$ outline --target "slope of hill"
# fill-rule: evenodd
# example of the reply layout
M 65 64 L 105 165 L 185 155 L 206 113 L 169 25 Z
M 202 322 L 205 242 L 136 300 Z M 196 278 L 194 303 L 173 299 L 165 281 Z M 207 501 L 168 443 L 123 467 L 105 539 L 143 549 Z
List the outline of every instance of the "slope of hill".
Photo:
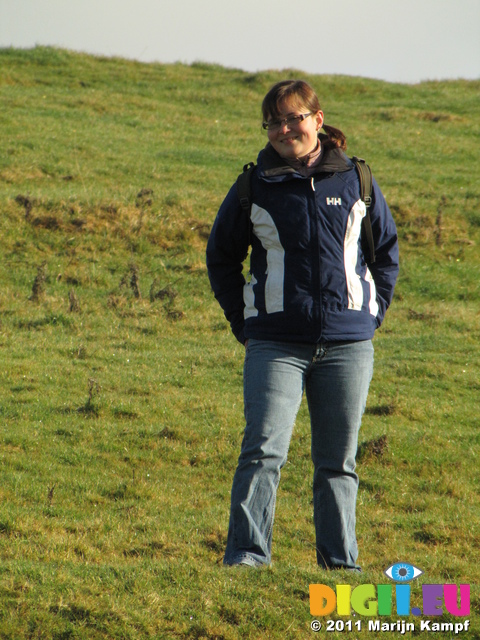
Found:
M 32 50 L 0 49 L 0 247 L 0 453 L 0 634 L 2 638 L 298 638 L 310 634 L 308 584 L 322 582 L 332 586 L 346 580 L 341 574 L 323 575 L 315 567 L 310 488 L 309 426 L 305 406 L 300 412 L 278 499 L 273 568 L 257 572 L 228 572 L 220 566 L 226 534 L 230 486 L 242 433 L 242 349 L 233 339 L 209 288 L 204 259 L 205 242 L 220 202 L 244 164 L 253 159 L 266 141 L 260 127 L 260 101 L 272 83 L 286 76 L 307 78 L 321 95 L 327 122 L 345 131 L 351 153 L 367 158 L 397 220 L 401 246 L 401 272 L 395 301 L 376 340 L 376 369 L 362 430 L 359 457 L 359 543 L 364 573 L 348 583 L 383 583 L 383 570 L 399 558 L 421 567 L 426 583 L 480 583 L 478 540 L 480 536 L 478 407 L 480 350 L 480 282 L 479 81 L 432 82 L 409 86 L 349 77 L 311 76 L 294 70 L 248 73 L 213 65 L 143 64 L 38 47 Z M 479 638 L 479 593 L 472 587 L 472 638 Z M 421 598 L 420 584 L 414 583 L 411 600 Z

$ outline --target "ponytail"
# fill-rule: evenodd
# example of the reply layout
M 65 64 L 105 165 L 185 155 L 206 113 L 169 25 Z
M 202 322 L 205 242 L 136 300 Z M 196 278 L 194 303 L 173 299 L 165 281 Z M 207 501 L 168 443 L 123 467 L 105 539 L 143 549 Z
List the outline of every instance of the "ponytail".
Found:
M 342 131 L 337 128 L 327 125 L 323 124 L 323 129 L 329 138 L 321 143 L 327 148 L 333 149 L 334 148 L 341 148 L 344 152 L 347 148 L 347 143 L 346 138 Z

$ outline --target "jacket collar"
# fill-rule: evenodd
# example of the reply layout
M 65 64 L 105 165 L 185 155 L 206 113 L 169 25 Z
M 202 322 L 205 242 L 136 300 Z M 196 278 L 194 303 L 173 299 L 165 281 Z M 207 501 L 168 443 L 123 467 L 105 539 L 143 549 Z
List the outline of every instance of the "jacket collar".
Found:
M 278 178 L 282 176 L 296 176 L 303 177 L 297 170 L 286 162 L 274 149 L 269 142 L 264 149 L 258 155 L 258 165 L 260 177 L 269 180 Z M 325 142 L 329 138 L 323 134 L 319 134 L 320 141 L 322 144 L 322 158 L 314 173 L 334 173 L 346 171 L 352 168 L 352 163 L 343 151 L 337 148 L 325 148 Z

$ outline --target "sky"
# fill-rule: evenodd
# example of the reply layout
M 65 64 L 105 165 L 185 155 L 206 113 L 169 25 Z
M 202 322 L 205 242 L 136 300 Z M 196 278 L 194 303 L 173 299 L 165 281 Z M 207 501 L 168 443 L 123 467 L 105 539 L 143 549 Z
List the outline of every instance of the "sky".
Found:
M 480 79 L 480 0 L 0 0 L 0 47 L 30 48 L 36 45 L 50 45 L 99 55 L 116 56 L 147 62 L 209 62 L 253 72 L 269 69 L 294 69 L 314 74 L 340 74 L 380 79 L 392 82 L 415 83 L 427 80 Z

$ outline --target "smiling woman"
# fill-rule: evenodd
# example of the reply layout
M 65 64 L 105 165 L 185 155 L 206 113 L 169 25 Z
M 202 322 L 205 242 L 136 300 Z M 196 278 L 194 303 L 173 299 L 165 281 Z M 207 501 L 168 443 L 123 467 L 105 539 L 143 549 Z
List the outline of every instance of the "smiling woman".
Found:
M 296 159 L 301 159 L 313 153 L 319 149 L 318 132 L 322 125 L 323 121 L 323 116 L 320 110 L 314 114 L 296 114 L 294 109 L 291 109 L 291 105 L 286 104 L 282 110 L 281 119 L 276 121 L 271 121 L 268 123 L 268 138 L 274 148 L 282 157 Z
M 310 85 L 302 81 L 289 80 L 278 83 L 267 93 L 262 104 L 262 111 L 264 119 L 263 128 L 267 130 L 269 142 L 278 154 L 289 161 L 297 161 L 297 168 L 303 166 L 312 166 L 320 161 L 322 147 L 319 137 L 319 133 L 322 127 L 328 138 L 322 142 L 324 148 L 339 148 L 346 151 L 346 138 L 340 130 L 324 123 L 324 116 L 318 97 Z
M 323 115 L 321 111 L 315 113 L 299 114 L 295 113 L 294 105 L 286 103 L 280 111 L 280 118 L 275 120 L 270 120 L 263 124 L 268 132 L 268 137 L 270 142 L 274 148 L 282 157 L 295 159 L 299 159 L 303 158 L 319 149 L 318 132 L 322 125 L 323 121 Z
M 398 268 L 398 248 L 395 224 L 382 194 L 375 182 L 371 213 L 377 259 L 371 261 L 364 255 L 361 240 L 361 223 L 366 211 L 355 166 L 345 154 L 346 139 L 340 130 L 325 126 L 319 101 L 311 86 L 302 81 L 287 80 L 275 84 L 263 99 L 262 110 L 269 143 L 259 154 L 258 163 L 251 175 L 251 208 L 242 208 L 236 187 L 232 187 L 218 212 L 207 247 L 207 265 L 212 288 L 238 340 L 245 345 L 244 394 L 246 424 L 242 448 L 232 487 L 230 521 L 224 564 L 258 566 L 270 563 L 275 503 L 281 468 L 285 465 L 295 419 L 305 388 L 310 414 L 314 476 L 313 493 L 317 562 L 323 568 L 358 570 L 355 525 L 355 510 L 358 479 L 355 470 L 357 439 L 373 369 L 372 339 L 392 299 Z M 251 245 L 250 282 L 244 280 L 241 267 Z
M 262 106 L 263 115 L 265 119 L 263 126 L 267 131 L 269 141 L 277 153 L 282 157 L 290 159 L 302 159 L 320 150 L 320 143 L 317 135 L 323 124 L 323 116 L 317 96 L 309 86 L 304 83 L 285 81 L 274 86 L 265 97 Z

